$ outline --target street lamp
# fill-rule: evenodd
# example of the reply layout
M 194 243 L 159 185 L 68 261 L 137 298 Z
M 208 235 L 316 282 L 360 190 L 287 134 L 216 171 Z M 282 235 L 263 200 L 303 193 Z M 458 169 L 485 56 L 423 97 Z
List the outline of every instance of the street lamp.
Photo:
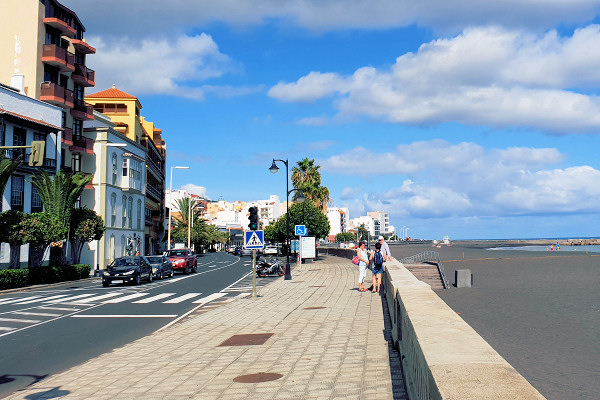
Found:
M 171 227 L 171 217 L 172 203 L 171 205 L 172 197 L 172 183 L 173 169 L 189 169 L 189 167 L 185 166 L 173 166 L 170 170 L 170 176 L 169 195 L 169 199 L 168 206 L 169 206 L 168 225 L 167 249 L 168 250 L 170 249 Z
M 289 196 L 292 192 L 297 191 L 301 194 L 297 198 L 298 202 L 302 202 L 306 199 L 303 194 L 299 189 L 295 189 L 289 190 L 289 181 L 288 160 L 274 159 L 269 171 L 274 174 L 277 173 L 279 169 L 276 164 L 277 161 L 283 162 L 286 167 L 286 208 L 287 206 L 286 215 L 286 243 L 287 247 L 286 256 L 286 265 L 285 280 L 291 280 L 291 269 L 289 259 L 289 255 L 291 248 L 290 244 L 289 231 Z

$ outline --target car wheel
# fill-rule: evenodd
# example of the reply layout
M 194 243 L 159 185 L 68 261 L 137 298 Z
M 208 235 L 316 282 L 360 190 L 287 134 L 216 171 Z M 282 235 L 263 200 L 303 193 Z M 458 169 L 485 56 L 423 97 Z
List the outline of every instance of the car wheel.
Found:
M 164 272 L 165 271 L 161 270 L 158 276 L 158 279 L 162 280 L 164 277 Z
M 172 270 L 171 270 L 170 275 L 171 279 L 174 275 L 174 271 Z
M 197 272 L 197 263 L 195 263 L 192 269 L 192 272 L 195 273 Z
M 153 280 L 153 274 L 151 270 L 150 271 L 148 277 L 148 281 L 150 284 Z
M 108 281 L 104 280 L 102 282 L 102 286 L 104 287 L 108 287 L 110 283 Z
M 139 274 L 135 276 L 134 285 L 140 285 L 141 281 L 141 275 Z
M 187 265 L 183 273 L 186 275 L 190 274 L 190 267 L 188 266 Z

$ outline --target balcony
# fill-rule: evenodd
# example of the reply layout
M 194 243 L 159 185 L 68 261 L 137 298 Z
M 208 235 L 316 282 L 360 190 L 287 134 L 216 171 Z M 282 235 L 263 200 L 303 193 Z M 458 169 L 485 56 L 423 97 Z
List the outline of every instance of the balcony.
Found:
M 94 54 L 96 53 L 96 49 L 88 44 L 85 40 L 86 39 L 73 39 L 71 42 L 73 45 L 76 51 L 77 51 L 84 54 Z
M 73 145 L 73 130 L 69 128 L 64 128 L 63 131 L 62 139 L 62 143 L 66 145 Z
M 21 159 L 22 163 L 19 168 L 23 170 L 28 170 L 41 168 L 50 171 L 56 171 L 56 159 L 52 158 L 44 158 L 42 166 L 38 167 L 29 166 L 29 162 L 30 154 L 26 154 L 24 149 L 4 149 L 4 155 L 7 159 L 16 160 Z
M 61 34 L 70 38 L 73 38 L 76 34 L 76 29 L 72 27 L 66 22 L 58 18 L 54 17 L 43 18 L 43 23 L 61 31 Z
M 72 137 L 73 143 L 69 148 L 70 151 L 76 153 L 83 153 L 92 154 L 94 153 L 93 148 L 94 140 L 79 135 L 75 135 Z
M 60 107 L 71 109 L 74 105 L 74 99 L 73 92 L 63 87 L 51 82 L 42 82 L 41 89 L 40 100 L 49 103 L 56 105 Z
M 86 120 L 94 120 L 93 111 L 93 106 L 83 101 L 84 100 L 75 99 L 73 108 L 71 110 L 71 115 L 77 119 Z
M 157 203 L 161 203 L 163 202 L 164 194 L 158 189 L 154 187 L 149 184 L 146 184 L 146 195 L 151 195 L 153 198 Z
M 95 72 L 83 65 L 79 64 L 75 64 L 75 69 L 71 75 L 71 79 L 76 83 L 86 87 L 90 87 L 95 86 Z
M 71 72 L 75 70 L 75 63 L 74 65 L 75 58 L 74 54 L 54 44 L 44 44 L 42 54 L 42 62 L 57 67 L 64 72 Z

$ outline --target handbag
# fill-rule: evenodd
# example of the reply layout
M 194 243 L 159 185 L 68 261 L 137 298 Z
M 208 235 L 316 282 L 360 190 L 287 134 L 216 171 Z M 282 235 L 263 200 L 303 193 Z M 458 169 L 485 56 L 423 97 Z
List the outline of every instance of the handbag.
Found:
M 352 263 L 356 265 L 359 265 L 360 260 L 359 260 L 358 256 L 355 255 L 352 259 Z

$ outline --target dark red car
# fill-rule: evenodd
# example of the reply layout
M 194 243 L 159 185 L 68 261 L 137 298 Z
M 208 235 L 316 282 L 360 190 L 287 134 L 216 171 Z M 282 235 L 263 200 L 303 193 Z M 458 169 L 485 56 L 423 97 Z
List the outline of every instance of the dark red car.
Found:
M 191 272 L 197 272 L 197 259 L 195 253 L 191 249 L 187 248 L 182 248 L 180 249 L 176 249 L 168 250 L 165 254 L 169 259 L 170 262 L 171 260 L 173 271 L 181 271 L 185 274 L 189 274 Z

